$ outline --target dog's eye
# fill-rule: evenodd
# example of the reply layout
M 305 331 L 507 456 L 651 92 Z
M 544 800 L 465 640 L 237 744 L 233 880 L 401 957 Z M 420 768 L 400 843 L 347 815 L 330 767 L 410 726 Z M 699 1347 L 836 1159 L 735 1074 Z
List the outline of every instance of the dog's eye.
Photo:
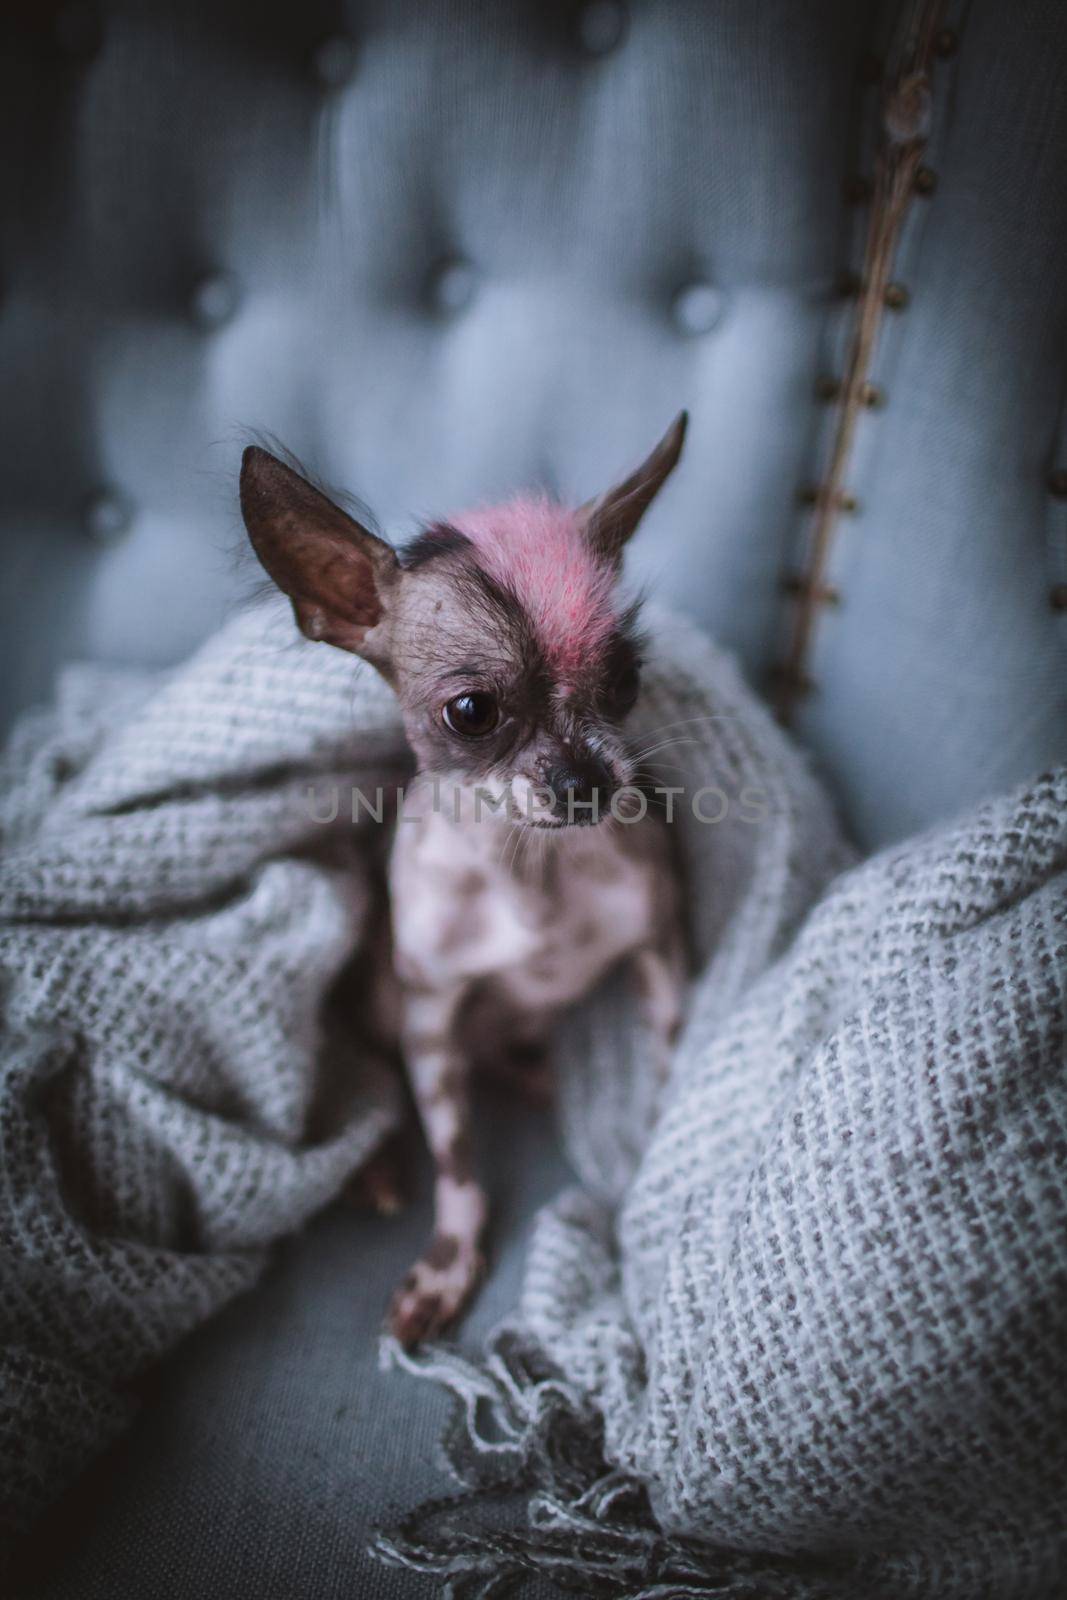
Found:
M 463 736 L 474 737 L 485 735 L 495 728 L 499 719 L 499 708 L 494 695 L 483 691 L 467 691 L 448 701 L 443 709 L 443 720 L 450 730 Z
M 627 663 L 609 683 L 605 692 L 605 698 L 608 708 L 612 714 L 621 716 L 632 709 L 637 699 L 640 686 L 640 671 L 637 663 Z

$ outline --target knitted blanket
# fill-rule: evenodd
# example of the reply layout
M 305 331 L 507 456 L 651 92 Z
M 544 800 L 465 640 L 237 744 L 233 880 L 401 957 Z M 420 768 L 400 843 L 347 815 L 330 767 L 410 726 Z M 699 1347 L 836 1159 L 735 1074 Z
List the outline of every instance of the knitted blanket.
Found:
M 273 609 L 242 615 L 177 673 L 142 678 L 77 667 L 63 676 L 55 709 L 22 722 L 6 751 L 0 778 L 0 1240 L 0 1502 L 8 1534 L 23 1527 L 132 1416 L 138 1376 L 192 1328 L 257 1278 L 268 1246 L 334 1197 L 394 1124 L 399 1102 L 393 1078 L 362 1040 L 343 977 L 365 929 L 374 844 L 366 827 L 318 824 L 309 785 L 394 783 L 406 758 L 389 691 L 339 653 L 292 645 L 293 623 Z
M 722 983 L 718 955 L 704 968 L 659 1122 L 601 1081 L 611 1052 L 602 1044 L 581 1060 L 583 1087 L 566 1099 L 571 1144 L 587 1187 L 561 1196 L 536 1222 L 520 1307 L 477 1364 L 442 1350 L 394 1360 L 449 1385 L 463 1402 L 447 1450 L 462 1492 L 415 1515 L 377 1547 L 386 1560 L 450 1577 L 456 1597 L 501 1596 L 515 1577 L 540 1571 L 567 1593 L 663 1600 L 707 1595 L 991 1600 L 1062 1596 L 1067 1578 L 1067 769 L 839 875 L 780 960 L 751 985 Z M 603 1151 L 637 1151 L 631 1178 L 602 1189 Z M 521 1496 L 527 1527 L 479 1514 L 508 1492 Z M 609 1009 L 589 1024 L 607 1031 L 619 1020 Z
M 582 1594 L 805 1593 L 843 1569 L 915 1594 L 1047 1593 L 1063 1477 L 1063 936 L 1067 777 L 1051 777 L 959 826 L 839 876 L 850 861 L 818 785 L 726 661 L 692 629 L 654 615 L 656 649 L 635 726 L 648 772 L 679 791 L 671 805 L 697 964 L 688 1026 L 661 1106 L 626 995 L 611 983 L 568 1026 L 560 1044 L 561 1120 L 584 1187 L 554 1203 L 535 1225 L 524 1300 L 480 1367 L 438 1350 L 414 1362 L 446 1376 L 468 1401 L 454 1456 L 473 1494 L 520 1486 L 532 1521 L 508 1535 L 435 1511 L 381 1546 L 389 1557 L 446 1574 L 458 1593 L 491 1593 L 534 1566 Z M 385 830 L 346 799 L 403 781 L 406 759 L 390 691 L 349 657 L 295 640 L 289 617 L 271 605 L 238 617 L 183 668 L 157 678 L 70 671 L 54 710 L 21 725 L 0 772 L 0 1027 L 0 1496 L 14 1526 L 27 1522 L 128 1419 L 142 1374 L 193 1325 L 254 1281 L 270 1244 L 336 1195 L 397 1119 L 397 1085 L 375 1050 L 357 980 Z

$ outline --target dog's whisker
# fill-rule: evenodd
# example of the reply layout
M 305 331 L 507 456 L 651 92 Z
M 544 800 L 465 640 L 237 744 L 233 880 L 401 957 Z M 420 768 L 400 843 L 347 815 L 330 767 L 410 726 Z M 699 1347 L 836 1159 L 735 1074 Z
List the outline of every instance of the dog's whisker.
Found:
M 671 729 L 695 725 L 707 725 L 723 721 L 731 720 L 732 713 L 712 713 L 674 720 L 641 730 L 641 737 L 654 737 Z
M 699 746 L 699 741 L 691 737 L 685 736 L 676 736 L 669 739 L 664 740 L 641 751 L 632 753 L 631 759 L 641 761 L 666 749 Z

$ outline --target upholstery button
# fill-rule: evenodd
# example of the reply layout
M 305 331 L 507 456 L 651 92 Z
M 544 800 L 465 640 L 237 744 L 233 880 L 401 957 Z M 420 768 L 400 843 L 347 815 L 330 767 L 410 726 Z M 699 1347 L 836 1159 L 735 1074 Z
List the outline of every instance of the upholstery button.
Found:
M 1067 499 L 1067 468 L 1056 468 L 1050 472 L 1047 482 L 1048 491 L 1056 498 Z
M 933 194 L 937 186 L 937 174 L 927 166 L 920 166 L 915 173 L 914 185 L 916 192 L 923 196 L 929 196 Z
M 859 393 L 861 404 L 868 408 L 875 409 L 885 404 L 885 395 L 883 390 L 872 382 L 864 382 L 861 386 Z
M 841 386 L 838 380 L 829 376 L 822 376 L 816 380 L 814 392 L 816 399 L 828 403 L 839 399 Z
M 910 300 L 910 293 L 906 286 L 895 282 L 887 285 L 884 295 L 884 302 L 887 308 L 897 311 L 905 310 Z
M 343 33 L 325 38 L 315 49 L 312 56 L 312 69 L 319 82 L 327 89 L 341 88 L 354 76 L 357 59 L 357 53 L 354 41 Z
M 578 18 L 578 34 L 582 46 L 587 53 L 594 56 L 605 56 L 620 45 L 626 29 L 626 19 L 624 7 L 618 0 L 592 0 L 581 9 Z
M 672 307 L 673 318 L 679 331 L 688 336 L 697 336 L 710 332 L 720 320 L 722 315 L 722 297 L 719 291 L 707 283 L 698 282 L 684 286 L 677 291 L 674 297 Z
M 207 330 L 221 327 L 230 321 L 237 312 L 242 298 L 240 286 L 234 275 L 224 271 L 207 274 L 195 284 L 191 298 L 191 310 L 194 321 Z
M 103 487 L 89 494 L 83 505 L 82 520 L 84 529 L 91 539 L 101 544 L 110 544 L 121 538 L 129 529 L 133 520 L 133 504 L 120 490 L 110 487 Z
M 473 264 L 461 258 L 453 257 L 439 262 L 432 275 L 430 287 L 430 296 L 435 307 L 439 312 L 450 315 L 457 315 L 469 306 L 474 297 L 477 279 Z
M 53 21 L 53 37 L 57 48 L 64 56 L 85 60 L 97 54 L 102 42 L 102 22 L 98 7 L 90 0 L 70 0 L 56 11 Z

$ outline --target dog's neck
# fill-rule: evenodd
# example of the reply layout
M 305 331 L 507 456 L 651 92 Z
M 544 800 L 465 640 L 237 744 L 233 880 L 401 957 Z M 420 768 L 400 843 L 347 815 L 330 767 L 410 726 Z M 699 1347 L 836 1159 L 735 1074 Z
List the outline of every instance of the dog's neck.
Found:
M 429 849 L 459 873 L 475 863 L 498 881 L 509 880 L 520 892 L 553 893 L 558 885 L 560 871 L 566 872 L 568 862 L 613 853 L 621 844 L 615 827 L 609 820 L 596 827 L 566 826 L 530 826 L 517 803 L 510 785 L 495 781 L 473 782 L 463 775 L 418 771 L 406 791 L 393 846 L 395 852 Z

